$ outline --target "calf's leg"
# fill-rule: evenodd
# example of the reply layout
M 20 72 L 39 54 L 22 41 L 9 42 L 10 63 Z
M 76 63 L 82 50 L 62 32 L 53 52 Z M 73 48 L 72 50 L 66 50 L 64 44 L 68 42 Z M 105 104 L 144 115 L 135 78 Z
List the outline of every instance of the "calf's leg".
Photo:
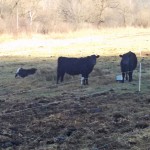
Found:
M 88 75 L 85 75 L 85 85 L 88 85 Z
M 122 83 L 124 83 L 125 73 L 126 72 L 122 72 Z
M 133 72 L 131 70 L 129 73 L 129 82 L 133 81 L 132 80 L 132 76 Z
M 81 85 L 85 84 L 84 83 L 84 79 L 85 80 L 83 76 L 81 78 Z
M 65 73 L 63 72 L 61 75 L 61 82 L 63 82 Z

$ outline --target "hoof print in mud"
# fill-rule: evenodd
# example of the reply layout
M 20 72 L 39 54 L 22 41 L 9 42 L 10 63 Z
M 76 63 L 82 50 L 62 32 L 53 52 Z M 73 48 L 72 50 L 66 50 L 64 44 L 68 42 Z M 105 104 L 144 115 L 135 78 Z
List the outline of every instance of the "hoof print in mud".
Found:
M 119 113 L 115 113 L 113 116 L 113 120 L 114 118 L 113 123 L 113 124 L 117 126 L 124 126 L 129 124 L 129 120 L 123 115 Z
M 137 123 L 135 126 L 135 128 L 142 129 L 149 127 L 149 124 L 145 122 L 139 122 L 141 123 Z

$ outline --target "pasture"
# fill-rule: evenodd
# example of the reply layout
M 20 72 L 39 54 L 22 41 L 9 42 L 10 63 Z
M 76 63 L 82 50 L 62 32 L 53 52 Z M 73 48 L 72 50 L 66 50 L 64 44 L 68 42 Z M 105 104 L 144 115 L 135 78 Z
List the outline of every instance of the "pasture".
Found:
M 85 32 L 77 33 L 69 33 L 65 35 L 34 36 L 24 38 L 20 37 L 16 39 L 5 40 L 1 40 L 0 49 L 0 129 L 0 149 L 4 150 L 95 150 L 139 150 L 150 150 L 150 92 L 150 49 L 150 29 L 132 29 L 128 28 L 126 29 L 110 29 L 99 31 L 94 31 L 90 30 Z M 56 74 L 57 60 L 58 56 L 74 56 L 78 57 L 93 54 L 100 54 L 93 71 L 89 77 L 89 85 L 83 86 L 80 85 L 80 76 L 73 76 L 65 75 L 64 82 L 56 85 Z M 120 57 L 117 55 L 130 51 L 130 50 L 136 53 L 138 57 L 138 62 L 142 61 L 142 71 L 141 92 L 138 91 L 139 87 L 139 63 L 133 74 L 133 82 L 118 83 L 115 80 L 116 75 L 120 74 Z M 37 73 L 23 79 L 19 78 L 15 79 L 15 72 L 18 67 L 30 68 L 34 67 L 38 69 Z M 142 56 L 140 58 L 140 49 Z

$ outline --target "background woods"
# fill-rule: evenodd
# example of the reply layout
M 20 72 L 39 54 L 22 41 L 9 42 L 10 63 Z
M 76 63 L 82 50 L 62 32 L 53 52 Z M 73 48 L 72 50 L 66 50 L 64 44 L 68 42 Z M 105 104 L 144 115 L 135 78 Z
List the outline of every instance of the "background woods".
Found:
M 127 3 L 126 0 L 67 0 L 32 0 L 28 1 L 24 0 L 0 0 L 0 33 L 28 32 L 42 33 L 46 34 L 50 32 L 64 32 L 72 30 L 75 30 L 79 28 L 91 27 L 100 28 L 104 26 L 107 27 L 112 27 L 133 26 L 148 27 L 150 24 L 149 18 L 150 16 L 149 9 L 150 4 L 149 0 L 129 0 Z

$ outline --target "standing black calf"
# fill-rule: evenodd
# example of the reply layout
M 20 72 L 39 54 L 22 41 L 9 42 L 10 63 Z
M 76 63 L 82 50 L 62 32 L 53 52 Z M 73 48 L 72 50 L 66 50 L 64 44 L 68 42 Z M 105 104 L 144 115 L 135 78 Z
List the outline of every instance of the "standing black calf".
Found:
M 132 81 L 132 77 L 133 71 L 137 66 L 137 58 L 135 54 L 136 53 L 134 53 L 130 51 L 129 52 L 119 56 L 122 58 L 122 59 L 120 63 L 122 75 L 122 81 L 124 84 L 124 79 L 126 75 L 126 80 L 130 80 L 128 81 L 131 82 Z M 129 79 L 128 78 L 129 76 Z
M 59 78 L 62 83 L 65 73 L 66 73 L 70 75 L 77 75 L 81 74 L 82 76 L 81 80 L 81 84 L 87 85 L 88 83 L 88 77 L 89 75 L 92 71 L 96 63 L 96 59 L 100 56 L 98 55 L 92 55 L 90 56 L 78 58 L 59 57 L 58 59 L 57 74 L 57 82 L 58 84 Z
M 15 79 L 18 75 L 19 76 L 23 78 L 29 75 L 35 74 L 34 73 L 38 70 L 35 68 L 28 69 L 18 68 L 16 74 L 15 75 Z

